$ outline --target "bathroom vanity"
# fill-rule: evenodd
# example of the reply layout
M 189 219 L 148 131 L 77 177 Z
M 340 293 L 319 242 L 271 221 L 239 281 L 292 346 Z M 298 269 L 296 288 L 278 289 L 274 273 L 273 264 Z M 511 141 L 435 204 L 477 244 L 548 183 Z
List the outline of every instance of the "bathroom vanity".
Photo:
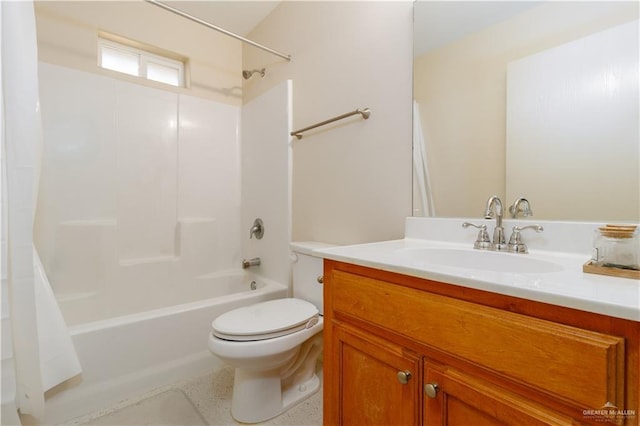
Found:
M 510 425 L 639 424 L 640 324 L 637 319 L 640 290 L 638 280 L 587 276 L 569 266 L 573 263 L 556 254 L 561 270 L 521 273 L 517 271 L 482 271 L 473 266 L 467 270 L 437 263 L 429 264 L 429 251 L 418 249 L 420 261 L 406 259 L 406 251 L 426 243 L 407 240 L 331 249 L 325 253 L 324 274 L 325 347 L 324 352 L 324 424 L 409 425 Z M 607 288 L 625 298 L 626 304 L 613 299 L 607 300 Z M 581 285 L 591 296 L 571 291 Z M 568 282 L 565 289 L 557 285 L 562 278 Z M 440 243 L 443 252 L 453 249 Z

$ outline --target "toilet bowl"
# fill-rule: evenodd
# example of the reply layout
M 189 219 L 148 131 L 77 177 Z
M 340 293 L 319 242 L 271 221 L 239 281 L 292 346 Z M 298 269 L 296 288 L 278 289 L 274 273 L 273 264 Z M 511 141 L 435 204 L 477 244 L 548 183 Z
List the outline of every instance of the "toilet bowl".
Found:
M 292 243 L 293 277 L 293 298 L 279 299 L 259 303 L 230 311 L 216 318 L 212 323 L 208 344 L 212 353 L 235 368 L 231 413 L 235 420 L 245 423 L 255 423 L 267 420 L 278 415 L 317 392 L 320 387 L 320 380 L 315 371 L 318 358 L 321 354 L 323 321 L 322 314 L 322 259 L 312 255 L 312 249 L 327 246 L 321 243 Z

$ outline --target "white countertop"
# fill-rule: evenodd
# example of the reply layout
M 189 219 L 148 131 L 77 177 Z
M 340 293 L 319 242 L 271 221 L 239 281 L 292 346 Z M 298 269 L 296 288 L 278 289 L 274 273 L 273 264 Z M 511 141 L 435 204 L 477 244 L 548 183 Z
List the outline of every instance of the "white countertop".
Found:
M 526 256 L 530 258 L 553 263 L 559 266 L 556 271 L 520 273 L 452 266 L 429 262 L 428 256 L 406 256 L 413 249 L 427 248 L 438 249 L 469 249 L 473 246 L 474 235 L 470 240 L 451 242 L 410 237 L 416 232 L 411 231 L 406 239 L 373 243 L 317 249 L 313 251 L 320 257 L 442 282 L 581 310 L 640 322 L 640 280 L 583 273 L 582 266 L 590 257 L 584 253 L 537 250 L 530 244 L 529 248 L 530 254 L 519 254 L 491 252 L 486 253 L 496 256 Z M 414 227 L 416 223 L 408 224 L 407 229 Z M 442 228 L 442 222 L 438 222 L 438 228 Z M 455 220 L 458 227 L 461 220 Z M 415 222 L 413 218 L 407 222 Z

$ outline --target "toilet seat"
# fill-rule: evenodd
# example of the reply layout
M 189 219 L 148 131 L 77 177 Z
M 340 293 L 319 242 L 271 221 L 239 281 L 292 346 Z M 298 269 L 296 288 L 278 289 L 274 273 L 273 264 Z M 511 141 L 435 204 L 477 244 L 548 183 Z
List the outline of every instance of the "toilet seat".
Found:
M 233 341 L 249 341 L 264 340 L 291 334 L 311 327 L 318 322 L 319 312 L 315 305 L 304 300 L 292 298 L 286 298 L 267 301 L 248 306 L 235 309 L 219 316 L 212 323 L 212 329 L 213 335 L 221 339 Z

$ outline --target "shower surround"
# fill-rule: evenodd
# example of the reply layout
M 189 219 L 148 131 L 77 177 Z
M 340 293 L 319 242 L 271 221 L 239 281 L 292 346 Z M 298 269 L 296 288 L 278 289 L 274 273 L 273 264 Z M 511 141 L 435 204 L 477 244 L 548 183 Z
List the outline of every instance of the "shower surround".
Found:
M 239 134 L 240 108 L 207 100 L 143 86 L 53 65 L 40 63 L 41 97 L 45 146 L 43 157 L 41 186 L 36 219 L 36 244 L 68 325 L 73 325 L 166 306 L 184 300 L 183 288 L 203 275 L 237 268 L 241 261 L 240 152 Z
M 208 352 L 207 335 L 213 318 L 238 306 L 287 296 L 290 283 L 289 246 L 291 230 L 291 81 L 285 82 L 245 104 L 242 108 L 48 64 L 40 63 L 42 113 L 45 145 L 36 224 L 36 243 L 83 368 L 82 374 L 55 388 L 46 398 L 47 421 L 56 424 L 107 406 L 125 398 L 220 367 L 223 363 Z M 265 220 L 265 238 L 249 240 L 249 228 L 257 216 Z M 249 271 L 240 268 L 242 257 L 261 257 L 262 265 Z

